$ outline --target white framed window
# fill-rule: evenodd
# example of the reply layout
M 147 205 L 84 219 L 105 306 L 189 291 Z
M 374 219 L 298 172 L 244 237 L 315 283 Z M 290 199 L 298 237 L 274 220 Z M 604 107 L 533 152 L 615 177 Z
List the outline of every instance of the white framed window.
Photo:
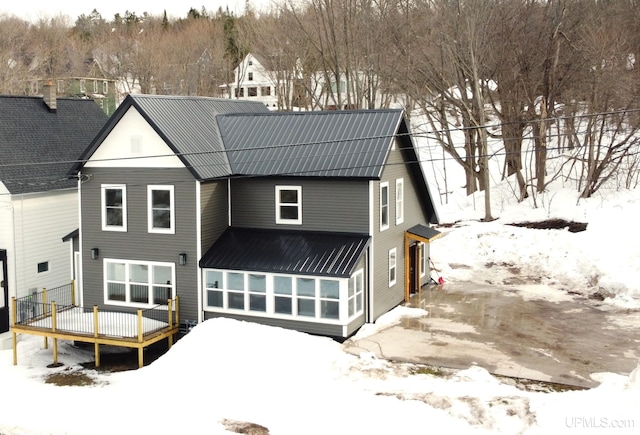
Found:
M 248 72 L 248 81 L 253 81 L 254 77 L 253 76 L 253 72 Z
M 98 93 L 99 91 L 98 82 L 99 81 L 95 80 L 93 82 L 93 93 Z
M 107 82 L 106 80 L 102 82 L 102 93 L 104 94 L 108 94 L 108 80 Z
M 404 219 L 404 182 L 403 178 L 396 179 L 396 194 L 395 215 L 396 225 L 403 223 Z
M 419 246 L 420 258 L 420 277 L 424 277 L 426 275 L 427 265 L 427 254 L 426 250 L 427 246 L 424 242 L 420 242 Z
M 115 185 L 101 185 L 101 192 L 102 216 L 102 231 L 118 231 L 127 232 L 127 212 L 126 185 L 122 184 Z
M 105 259 L 103 264 L 104 270 L 104 303 L 110 305 L 145 307 L 150 307 L 158 305 L 167 305 L 169 299 L 175 299 L 175 265 L 171 263 L 135 261 L 127 260 Z
M 170 185 L 147 185 L 148 211 L 148 232 L 153 233 L 175 234 L 175 216 L 174 193 L 174 186 Z
M 389 249 L 388 258 L 388 275 L 389 287 L 390 287 L 396 284 L 397 276 L 397 253 L 396 248 Z
M 364 273 L 363 268 L 357 271 L 350 277 L 348 287 L 348 318 L 362 313 L 363 309 L 364 280 Z
M 380 184 L 380 231 L 383 231 L 389 228 L 389 182 L 384 182 Z
M 266 273 L 208 269 L 204 271 L 205 294 L 204 298 L 206 311 L 241 311 L 245 314 L 305 320 L 309 321 L 335 323 L 346 321 L 347 317 L 363 314 L 363 291 L 364 283 L 362 270 L 355 274 L 353 279 L 272 274 Z M 353 280 L 353 291 L 348 295 L 348 287 L 352 285 Z M 351 303 L 351 308 L 347 311 L 347 305 Z
M 302 225 L 302 186 L 276 186 L 275 188 L 276 218 L 276 224 L 291 224 Z

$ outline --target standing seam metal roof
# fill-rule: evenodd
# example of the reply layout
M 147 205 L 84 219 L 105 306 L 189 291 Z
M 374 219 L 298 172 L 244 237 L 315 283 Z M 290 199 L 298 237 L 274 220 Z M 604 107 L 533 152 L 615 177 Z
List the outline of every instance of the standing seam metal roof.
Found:
M 368 111 L 294 112 L 283 112 L 264 114 L 224 114 L 216 117 L 227 152 L 233 175 L 269 176 L 274 175 L 379 178 L 393 140 L 403 115 L 402 110 L 372 110 Z

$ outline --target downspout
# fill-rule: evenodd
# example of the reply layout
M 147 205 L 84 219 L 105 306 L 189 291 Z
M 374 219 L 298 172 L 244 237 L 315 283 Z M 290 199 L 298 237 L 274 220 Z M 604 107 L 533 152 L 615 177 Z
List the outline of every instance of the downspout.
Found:
M 202 213 L 201 204 L 201 181 L 195 180 L 196 186 L 195 185 L 196 194 L 196 263 L 197 301 L 198 324 L 202 322 L 204 318 L 203 301 L 202 270 L 199 265 L 199 261 L 202 256 L 202 250 L 201 211 Z

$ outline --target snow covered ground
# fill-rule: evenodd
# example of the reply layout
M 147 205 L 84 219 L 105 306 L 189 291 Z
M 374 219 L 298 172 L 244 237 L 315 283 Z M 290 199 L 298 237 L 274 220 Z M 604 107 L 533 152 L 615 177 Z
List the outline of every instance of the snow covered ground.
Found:
M 460 434 L 477 433 L 537 434 L 542 433 L 639 433 L 640 427 L 640 367 L 628 376 L 606 373 L 593 373 L 600 386 L 589 390 L 557 392 L 527 391 L 490 375 L 486 370 L 474 366 L 461 371 L 437 375 L 421 372 L 417 366 L 392 364 L 366 353 L 356 356 L 345 353 L 341 345 L 329 339 L 276 328 L 219 318 L 198 325 L 166 354 L 148 366 L 135 371 L 112 373 L 83 370 L 93 381 L 93 386 L 61 386 L 44 383 L 48 375 L 56 373 L 70 374 L 82 370 L 78 363 L 93 360 L 93 352 L 62 344 L 59 351 L 60 368 L 46 368 L 52 362 L 52 349 L 43 349 L 42 338 L 24 336 L 18 346 L 18 366 L 12 366 L 12 351 L 0 351 L 0 435 L 153 434 L 197 433 L 216 434 L 244 431 L 247 425 L 269 434 L 398 434 L 443 431 Z M 532 208 L 530 204 L 505 204 L 493 213 L 500 218 L 492 223 L 479 223 L 483 211 L 473 208 L 473 198 L 451 198 L 450 205 L 441 207 L 440 220 L 456 224 L 440 229 L 447 234 L 432 245 L 433 264 L 445 281 L 491 281 L 498 284 L 508 276 L 507 268 L 487 268 L 487 263 L 515 265 L 523 277 L 540 277 L 538 284 L 522 287 L 539 298 L 567 297 L 568 291 L 605 294 L 607 303 L 639 310 L 640 245 L 635 239 L 635 218 L 640 215 L 640 190 L 602 193 L 598 198 L 576 202 L 576 192 L 558 190 L 547 197 L 542 208 Z M 588 223 L 586 232 L 515 228 L 505 223 L 540 220 L 556 217 Z M 361 332 L 366 335 L 397 321 L 402 315 L 422 315 L 421 310 L 398 307 Z

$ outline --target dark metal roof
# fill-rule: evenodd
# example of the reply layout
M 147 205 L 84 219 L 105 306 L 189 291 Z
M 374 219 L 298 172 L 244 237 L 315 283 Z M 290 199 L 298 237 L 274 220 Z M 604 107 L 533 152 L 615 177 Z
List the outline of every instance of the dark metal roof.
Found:
M 238 270 L 275 273 L 341 277 L 349 277 L 369 242 L 369 236 L 360 234 L 266 230 L 238 228 L 228 228 L 201 259 L 199 264 L 201 268 L 208 268 Z
M 107 116 L 93 100 L 81 99 L 57 98 L 57 110 L 51 112 L 41 97 L 9 96 L 0 96 L 0 180 L 12 194 L 38 192 L 77 187 L 76 181 L 67 179 L 67 171 L 107 121 Z
M 76 229 L 61 238 L 63 242 L 65 242 L 73 239 L 79 237 L 79 229 Z
M 437 238 L 441 236 L 441 232 L 438 231 L 432 228 L 428 227 L 424 225 L 418 224 L 408 229 L 407 232 L 414 235 L 421 237 L 425 239 L 432 240 Z
M 143 95 L 129 95 L 110 119 L 107 127 L 93 142 L 81 157 L 82 161 L 89 159 L 106 136 L 131 106 L 135 107 L 192 172 L 195 178 L 202 180 L 228 176 L 231 171 L 215 118 L 217 114 L 230 112 L 253 113 L 269 112 L 263 103 L 249 101 L 204 97 Z M 81 168 L 82 164 L 78 164 L 71 172 L 76 172 Z
M 386 110 L 309 112 L 282 112 L 263 114 L 225 114 L 217 117 L 220 130 L 226 148 L 233 175 L 270 176 L 274 175 L 379 178 L 400 123 L 403 118 L 403 110 Z

